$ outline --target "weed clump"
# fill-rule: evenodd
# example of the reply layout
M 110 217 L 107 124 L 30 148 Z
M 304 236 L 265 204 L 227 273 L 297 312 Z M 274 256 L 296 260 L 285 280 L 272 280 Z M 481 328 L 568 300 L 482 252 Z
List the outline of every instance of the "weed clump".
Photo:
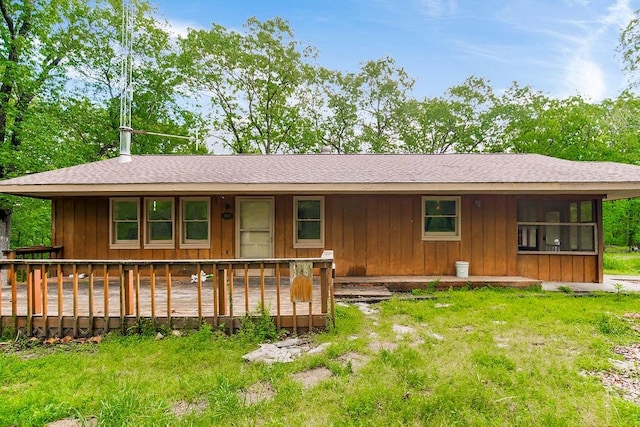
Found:
M 256 315 L 247 315 L 243 318 L 237 335 L 242 340 L 250 342 L 260 342 L 271 341 L 279 338 L 280 334 L 276 325 L 270 315 L 268 310 L 263 310 L 258 307 Z

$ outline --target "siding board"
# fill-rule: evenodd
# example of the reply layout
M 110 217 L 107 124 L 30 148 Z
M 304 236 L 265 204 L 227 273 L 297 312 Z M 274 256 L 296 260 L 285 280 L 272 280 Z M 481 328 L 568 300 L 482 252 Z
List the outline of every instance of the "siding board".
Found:
M 484 260 L 485 262 L 483 238 L 485 238 L 484 231 L 484 209 L 475 209 L 474 205 L 470 210 L 471 220 L 471 233 L 470 246 L 471 244 L 470 271 L 470 275 L 485 275 Z
M 413 243 L 413 261 L 410 274 L 415 275 L 420 275 L 425 271 L 424 258 L 424 249 L 425 247 L 422 238 L 421 229 L 422 231 L 421 210 L 421 197 L 415 195 L 412 199 L 412 203 L 413 211 L 411 220 L 412 224 L 411 239 Z
M 499 275 L 508 275 L 508 250 L 507 229 L 509 225 L 507 221 L 507 205 L 502 198 L 494 197 L 495 227 L 495 250 L 494 257 L 495 263 L 494 270 L 494 274 Z
M 367 208 L 366 197 L 362 196 L 356 196 L 352 198 L 353 208 L 353 221 L 355 221 L 354 228 L 354 273 L 359 276 L 363 275 L 367 275 L 368 256 L 367 245 Z
M 340 260 L 340 262 L 336 262 L 336 274 L 341 275 L 345 275 L 348 270 L 348 266 L 342 260 L 344 259 L 343 228 L 342 196 L 334 196 L 330 214 L 332 218 L 331 241 L 331 246 L 334 250 L 334 257 Z
M 496 234 L 495 209 L 496 196 L 486 196 L 478 199 L 482 205 L 476 209 L 482 210 L 483 220 L 483 236 L 482 240 L 483 246 L 483 275 L 496 275 L 496 265 L 495 256 L 496 258 L 495 248 L 497 243 L 495 238 Z M 489 238 L 489 236 L 494 236 L 493 238 Z
M 367 248 L 367 275 L 378 275 L 380 270 L 380 247 L 379 243 L 378 214 L 378 205 L 379 201 L 375 198 L 367 198 L 366 217 L 366 237 L 362 237 L 366 238 Z
M 517 264 L 518 260 L 517 249 L 517 202 L 515 196 L 507 196 L 504 198 L 506 209 L 505 208 L 506 242 L 506 274 L 510 276 L 517 274 L 518 269 Z
M 73 199 L 63 199 L 63 218 L 64 224 L 63 226 L 65 243 L 64 244 L 64 253 L 66 258 L 73 259 L 81 258 L 80 254 L 76 253 L 75 248 L 75 225 L 74 221 L 75 213 L 75 204 Z
M 412 199 L 408 197 L 403 197 L 400 204 L 401 210 L 401 218 L 399 238 L 400 242 L 401 265 L 400 274 L 405 275 L 411 275 L 413 268 L 413 218 Z
M 390 218 L 391 200 L 390 196 L 378 196 L 378 247 L 376 248 L 379 262 L 378 265 L 378 270 L 381 275 L 391 271 L 390 266 L 390 246 L 391 242 L 390 223 Z
M 397 275 L 401 274 L 402 257 L 401 244 L 402 211 L 400 200 L 398 196 L 392 196 L 389 213 L 389 241 L 388 245 L 390 253 L 389 256 L 390 268 L 389 270 L 391 275 Z

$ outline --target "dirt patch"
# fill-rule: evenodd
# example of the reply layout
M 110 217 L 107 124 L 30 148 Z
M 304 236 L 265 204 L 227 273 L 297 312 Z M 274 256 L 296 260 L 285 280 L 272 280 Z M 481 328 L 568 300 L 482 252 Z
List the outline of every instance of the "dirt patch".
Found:
M 391 342 L 377 341 L 371 341 L 368 345 L 369 349 L 374 352 L 378 352 L 382 350 L 391 351 L 389 352 L 396 350 L 398 347 L 398 343 Z
M 246 390 L 240 393 L 240 398 L 244 401 L 245 405 L 253 405 L 261 402 L 270 400 L 274 397 L 276 392 L 270 383 L 262 382 L 258 382 L 253 384 Z
M 607 371 L 597 373 L 601 378 L 604 385 L 607 389 L 616 391 L 625 399 L 640 405 L 640 371 L 639 367 L 640 361 L 640 343 L 629 346 L 619 346 L 613 349 L 615 353 L 623 356 L 623 360 L 613 360 L 611 361 L 614 366 L 614 369 Z
M 172 408 L 172 411 L 176 416 L 181 417 L 186 415 L 190 413 L 200 414 L 204 412 L 208 408 L 209 404 L 206 400 L 195 402 L 190 402 L 180 401 L 174 404 Z
M 332 376 L 331 372 L 327 367 L 323 367 L 316 368 L 292 374 L 292 379 L 297 382 L 301 383 L 304 388 L 309 388 L 314 386 L 320 382 Z
M 98 426 L 98 419 L 91 417 L 85 420 L 81 420 L 69 418 L 63 419 L 53 422 L 46 424 L 46 427 L 94 427 Z
M 369 357 L 365 355 L 352 351 L 351 351 L 344 354 L 337 358 L 337 362 L 338 361 L 346 365 L 350 365 L 352 373 L 356 373 L 369 361 Z

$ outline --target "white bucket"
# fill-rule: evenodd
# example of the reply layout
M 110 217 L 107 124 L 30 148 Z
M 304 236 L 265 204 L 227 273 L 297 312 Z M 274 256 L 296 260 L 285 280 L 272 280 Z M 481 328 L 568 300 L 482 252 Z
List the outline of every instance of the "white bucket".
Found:
M 458 261 L 455 263 L 456 271 L 456 276 L 460 278 L 468 278 L 469 266 L 469 262 L 463 261 Z

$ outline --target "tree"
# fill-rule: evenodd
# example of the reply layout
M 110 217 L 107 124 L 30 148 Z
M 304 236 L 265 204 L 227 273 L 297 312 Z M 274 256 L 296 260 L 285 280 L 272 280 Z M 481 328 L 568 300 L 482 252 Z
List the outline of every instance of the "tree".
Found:
M 493 122 L 492 117 L 495 98 L 491 87 L 482 79 L 471 77 L 462 84 L 450 88 L 444 97 L 429 98 L 419 101 L 409 99 L 401 110 L 400 119 L 401 125 L 400 134 L 402 151 L 416 153 L 475 152 L 484 150 L 487 145 L 487 141 Z
M 359 122 L 357 102 L 358 98 L 358 86 L 356 74 L 350 73 L 344 73 L 319 67 L 313 70 L 314 81 L 308 91 L 310 100 L 305 98 L 305 113 L 309 118 L 317 142 L 316 151 L 320 151 L 323 146 L 327 146 L 339 154 L 361 152 L 360 139 L 356 137 Z
M 360 146 L 371 152 L 380 153 L 397 151 L 400 145 L 400 133 L 398 127 L 404 105 L 407 101 L 409 92 L 413 87 L 415 80 L 409 76 L 402 67 L 397 67 L 392 57 L 384 58 L 365 62 L 356 78 L 358 115 L 360 119 L 360 127 L 359 132 Z
M 313 49 L 299 45 L 287 23 L 279 18 L 261 22 L 251 17 L 245 25 L 245 32 L 241 34 L 215 24 L 210 30 L 190 31 L 186 38 L 181 40 L 182 54 L 180 58 L 181 70 L 189 76 L 188 84 L 195 93 L 204 91 L 212 97 L 214 136 L 235 153 L 259 152 L 266 154 L 284 152 L 305 152 L 316 142 L 311 139 L 311 124 L 301 113 L 303 106 L 298 95 L 305 90 L 310 82 L 307 64 L 315 55 Z
M 24 156 L 17 155 L 23 142 L 22 133 L 25 122 L 28 118 L 32 104 L 37 100 L 51 98 L 61 91 L 65 67 L 65 60 L 79 52 L 83 48 L 82 36 L 85 31 L 89 9 L 85 2 L 73 0 L 0 0 L 0 10 L 2 17 L 0 28 L 0 54 L 2 58 L 0 62 L 0 74 L 2 78 L 0 85 L 0 179 L 20 174 L 22 167 L 19 162 Z M 10 199 L 4 198 L 0 203 L 0 250 L 8 250 L 12 208 Z
M 121 2 L 114 0 L 0 0 L 0 51 L 2 56 L 0 71 L 0 179 L 115 156 L 118 144 L 119 84 L 118 46 L 121 17 Z M 175 57 L 170 37 L 151 15 L 152 11 L 145 0 L 134 1 L 134 14 L 138 28 L 135 47 L 135 78 L 139 85 L 133 109 L 135 127 L 162 133 L 185 134 L 193 125 L 203 129 L 204 123 L 184 106 L 184 99 L 176 89 L 182 81 L 171 61 Z M 186 143 L 152 136 L 136 136 L 133 152 L 174 152 L 197 151 L 192 140 Z M 12 208 L 16 199 L 3 197 L 0 207 L 0 250 L 9 246 L 8 234 Z M 18 230 L 31 229 L 32 221 L 23 216 L 15 219 Z M 49 232 L 39 226 L 41 236 Z
M 622 58 L 625 72 L 628 76 L 633 87 L 638 86 L 640 80 L 637 73 L 640 68 L 640 9 L 635 11 L 634 16 L 621 33 L 619 39 L 618 51 L 622 54 Z

